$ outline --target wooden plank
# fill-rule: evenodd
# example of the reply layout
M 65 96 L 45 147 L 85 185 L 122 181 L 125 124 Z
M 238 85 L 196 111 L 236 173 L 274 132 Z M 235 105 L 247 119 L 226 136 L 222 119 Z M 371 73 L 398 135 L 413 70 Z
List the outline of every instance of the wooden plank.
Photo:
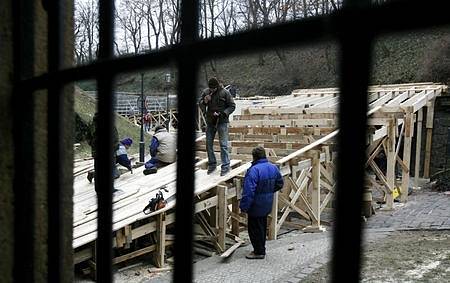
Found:
M 113 258 L 112 263 L 115 264 L 128 260 L 135 257 L 139 256 L 155 251 L 156 247 L 156 245 L 152 245 L 147 247 L 146 247 L 130 253 L 117 257 Z
M 243 241 L 239 241 L 233 245 L 223 253 L 221 255 L 222 258 L 226 258 L 228 257 L 238 248 L 244 243 L 246 242 Z
M 285 163 L 294 158 L 299 156 L 312 149 L 335 137 L 339 132 L 339 130 L 336 130 L 326 136 L 295 152 L 277 161 L 277 164 L 281 164 Z

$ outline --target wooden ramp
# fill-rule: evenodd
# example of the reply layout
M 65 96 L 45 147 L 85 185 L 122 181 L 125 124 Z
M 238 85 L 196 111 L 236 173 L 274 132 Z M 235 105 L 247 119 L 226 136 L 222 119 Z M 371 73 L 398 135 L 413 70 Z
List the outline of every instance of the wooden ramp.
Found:
M 155 239 L 153 247 L 142 251 L 131 250 L 127 255 L 114 259 L 114 264 L 149 252 L 154 252 L 160 259 L 155 261 L 158 266 L 163 266 L 163 249 L 173 243 L 173 239 L 156 239 L 158 233 L 167 226 L 175 222 L 174 208 L 176 203 L 176 163 L 164 167 L 159 169 L 157 173 L 149 175 L 143 175 L 144 166 L 134 169 L 132 174 L 128 172 L 124 173 L 114 183 L 114 188 L 120 190 L 113 195 L 113 248 L 126 249 L 132 241 L 149 234 Z M 87 173 L 79 174 L 74 178 L 73 245 L 75 252 L 75 264 L 88 260 L 93 262 L 94 256 L 94 248 L 97 237 L 97 200 L 94 188 L 94 183 L 89 183 L 86 177 Z M 207 170 L 200 168 L 206 162 L 203 160 L 198 162 L 195 171 L 195 196 L 196 200 L 195 209 L 196 213 L 200 213 L 212 208 L 218 207 L 220 202 L 221 215 L 226 215 L 228 199 L 237 198 L 236 189 L 233 185 L 235 177 L 241 178 L 251 163 L 242 164 L 240 160 L 231 160 L 231 171 L 225 176 L 220 176 L 220 168 L 208 176 Z M 208 237 L 212 238 L 219 251 L 225 251 L 225 228 L 227 219 L 222 218 L 221 227 L 221 232 L 217 232 L 216 227 L 210 227 L 204 215 L 198 218 L 203 220 L 201 227 L 209 233 Z M 147 215 L 143 213 L 143 209 L 163 186 L 169 192 L 163 191 L 164 197 L 167 201 L 167 207 Z M 81 167 L 93 168 L 93 164 L 88 165 L 86 161 L 82 161 Z M 76 165 L 74 171 L 79 172 L 80 165 Z M 235 211 L 238 203 L 235 199 Z

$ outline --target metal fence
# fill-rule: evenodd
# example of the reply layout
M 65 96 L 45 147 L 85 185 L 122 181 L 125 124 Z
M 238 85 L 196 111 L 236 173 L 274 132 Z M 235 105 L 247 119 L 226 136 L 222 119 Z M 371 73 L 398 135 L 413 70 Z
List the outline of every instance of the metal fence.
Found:
M 425 2 L 416 0 L 390 1 L 377 5 L 368 0 L 346 0 L 341 9 L 329 15 L 320 16 L 206 40 L 198 40 L 199 0 L 181 0 L 181 31 L 180 42 L 175 46 L 158 51 L 124 58 L 113 58 L 113 28 L 114 0 L 99 0 L 99 17 L 100 45 L 98 60 L 88 65 L 63 69 L 62 62 L 65 16 L 67 1 L 43 1 L 48 11 L 48 43 L 49 73 L 30 78 L 34 58 L 28 58 L 30 39 L 26 37 L 34 33 L 34 1 L 19 0 L 14 2 L 15 49 L 16 77 L 16 99 L 24 94 L 30 94 L 39 89 L 49 89 L 49 140 L 63 141 L 61 104 L 64 85 L 79 80 L 96 79 L 98 88 L 98 106 L 99 120 L 98 143 L 97 162 L 103 165 L 97 172 L 96 185 L 102 190 L 98 195 L 98 226 L 97 257 L 97 281 L 102 282 L 112 282 L 112 198 L 113 180 L 111 174 L 113 166 L 112 153 L 112 134 L 114 103 L 113 88 L 114 77 L 120 73 L 138 71 L 175 64 L 179 75 L 177 88 L 179 108 L 176 224 L 175 229 L 175 259 L 174 282 L 191 282 L 193 278 L 192 262 L 194 169 L 194 144 L 197 84 L 199 65 L 204 59 L 246 52 L 253 52 L 292 45 L 302 46 L 324 40 L 336 40 L 340 46 L 340 88 L 341 92 L 340 115 L 339 156 L 338 169 L 336 223 L 333 236 L 332 282 L 355 282 L 359 281 L 361 250 L 361 203 L 364 171 L 367 99 L 367 89 L 370 71 L 372 42 L 378 35 L 449 24 L 450 20 L 446 1 L 430 0 Z M 48 200 L 49 221 L 48 278 L 49 282 L 63 282 L 62 271 L 64 267 L 62 251 L 64 240 L 72 235 L 63 235 L 64 216 L 60 207 L 62 195 L 60 189 L 65 181 L 60 159 L 65 153 L 58 141 L 49 152 L 48 185 L 52 190 Z M 35 168 L 27 165 L 34 151 L 27 143 L 31 136 L 18 134 L 15 145 L 25 151 L 17 151 L 15 157 L 16 171 L 26 169 L 32 175 Z M 25 256 L 30 244 L 25 247 L 21 246 L 25 241 L 15 243 L 15 280 L 26 283 L 29 277 L 19 270 L 33 264 L 34 258 Z M 33 213 L 23 209 L 16 212 L 16 235 L 32 243 L 32 223 L 26 221 Z M 28 180 L 16 179 L 14 186 L 18 190 L 33 184 Z M 23 199 L 22 207 L 33 209 L 33 197 Z M 28 113 L 33 113 L 33 103 L 21 104 Z M 32 120 L 32 116 L 27 114 L 21 118 Z M 14 126 L 33 127 L 25 123 Z

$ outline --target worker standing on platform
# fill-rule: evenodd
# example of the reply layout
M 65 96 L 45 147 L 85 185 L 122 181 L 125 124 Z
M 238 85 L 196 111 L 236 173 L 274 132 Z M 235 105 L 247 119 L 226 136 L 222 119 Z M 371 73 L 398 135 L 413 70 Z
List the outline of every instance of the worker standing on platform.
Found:
M 91 148 L 91 153 L 94 160 L 94 170 L 88 171 L 87 178 L 90 184 L 95 177 L 98 165 L 96 159 L 96 154 L 97 132 L 97 128 L 99 127 L 98 122 L 98 111 L 94 115 L 92 122 L 89 127 L 87 134 L 87 141 Z M 117 128 L 113 125 L 113 144 L 116 145 L 118 144 L 118 133 Z M 115 179 L 119 178 L 120 174 L 116 166 L 113 166 L 113 178 Z M 115 152 L 118 148 L 117 146 L 112 153 L 115 159 Z M 97 186 L 94 187 L 97 193 Z M 114 189 L 113 192 L 117 190 Z
M 158 168 L 168 165 L 176 161 L 176 137 L 173 133 L 169 133 L 166 128 L 162 125 L 157 125 L 155 128 L 155 132 L 153 136 L 151 141 L 150 148 L 151 159 L 145 163 L 145 168 L 143 172 L 146 175 L 156 173 Z
M 132 169 L 131 162 L 128 157 L 127 150 L 128 149 L 129 149 L 133 142 L 132 139 L 128 137 L 119 142 L 118 148 L 116 152 L 116 163 L 117 163 L 127 168 L 131 173 L 132 174 L 133 173 Z
M 251 167 L 247 170 L 244 181 L 242 196 L 240 203 L 240 208 L 242 212 L 247 213 L 248 217 L 248 233 L 253 247 L 253 251 L 245 257 L 249 259 L 264 259 L 266 254 L 265 247 L 267 223 L 267 217 L 272 210 L 273 194 L 283 188 L 284 182 L 279 169 L 274 165 L 270 163 L 266 157 L 265 149 L 262 147 L 257 147 L 252 150 L 253 161 Z
M 235 109 L 235 103 L 229 91 L 223 88 L 223 87 L 215 77 L 208 80 L 208 88 L 204 89 L 199 102 L 199 106 L 203 113 L 206 113 L 206 147 L 208 159 L 208 169 L 207 173 L 209 174 L 216 170 L 217 164 L 213 146 L 216 132 L 218 132 L 220 148 L 221 163 L 221 176 L 226 175 L 230 170 L 230 161 L 228 149 L 228 132 L 229 116 Z

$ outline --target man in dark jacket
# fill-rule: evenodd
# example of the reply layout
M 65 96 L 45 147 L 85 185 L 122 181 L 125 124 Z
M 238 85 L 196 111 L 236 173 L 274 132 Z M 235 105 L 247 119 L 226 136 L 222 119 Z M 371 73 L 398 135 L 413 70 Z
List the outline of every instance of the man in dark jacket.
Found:
M 157 125 L 155 128 L 155 132 L 152 138 L 150 146 L 150 151 L 151 159 L 145 163 L 145 168 L 143 172 L 146 175 L 156 173 L 158 168 L 165 166 L 172 163 L 176 161 L 176 136 L 173 134 L 168 132 L 164 125 Z
M 247 213 L 248 217 L 248 233 L 254 250 L 245 257 L 249 259 L 263 259 L 265 256 L 265 247 L 267 223 L 267 215 L 271 212 L 274 193 L 282 188 L 284 183 L 283 179 L 279 170 L 276 166 L 270 163 L 266 157 L 265 150 L 263 147 L 257 147 L 252 150 L 253 161 L 245 176 L 242 197 L 240 203 L 240 207 L 241 211 Z
M 203 113 L 205 113 L 207 126 L 206 129 L 206 147 L 208 158 L 208 174 L 212 173 L 216 168 L 217 164 L 213 146 L 215 134 L 218 132 L 221 155 L 221 176 L 226 175 L 230 170 L 230 162 L 228 148 L 228 132 L 229 116 L 235 109 L 235 103 L 229 91 L 223 88 L 217 79 L 213 77 L 208 82 L 208 87 L 203 91 L 199 102 L 199 106 Z
M 97 161 L 96 154 L 97 133 L 98 121 L 98 111 L 94 115 L 92 122 L 89 127 L 87 134 L 87 141 L 91 148 L 91 153 L 94 160 L 94 170 L 88 171 L 87 178 L 90 184 L 95 177 L 98 165 L 96 159 Z M 113 144 L 118 145 L 118 132 L 116 127 L 114 125 L 113 130 Z M 120 177 L 120 173 L 116 166 L 113 166 L 113 178 L 116 179 Z M 112 153 L 114 160 L 116 156 L 116 152 L 114 152 L 118 149 L 117 145 Z M 94 186 L 96 193 L 97 191 L 97 185 Z M 115 189 L 113 189 L 113 192 L 118 191 Z

